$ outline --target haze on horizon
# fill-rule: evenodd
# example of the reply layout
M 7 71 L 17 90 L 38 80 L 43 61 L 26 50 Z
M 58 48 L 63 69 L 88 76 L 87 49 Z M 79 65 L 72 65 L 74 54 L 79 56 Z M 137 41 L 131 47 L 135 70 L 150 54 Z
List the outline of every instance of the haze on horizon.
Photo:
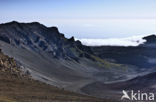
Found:
M 77 38 L 90 38 L 95 39 L 95 38 L 99 39 L 108 38 L 118 38 L 125 37 L 142 35 L 149 34 L 156 34 L 156 12 L 155 14 L 156 8 L 156 1 L 154 0 L 76 0 L 22 0 L 0 0 L 0 23 L 3 23 L 13 21 L 13 20 L 21 22 L 28 22 L 37 21 L 46 25 L 47 26 L 56 26 L 59 28 L 60 32 L 64 33 L 66 37 L 69 37 L 74 36 Z

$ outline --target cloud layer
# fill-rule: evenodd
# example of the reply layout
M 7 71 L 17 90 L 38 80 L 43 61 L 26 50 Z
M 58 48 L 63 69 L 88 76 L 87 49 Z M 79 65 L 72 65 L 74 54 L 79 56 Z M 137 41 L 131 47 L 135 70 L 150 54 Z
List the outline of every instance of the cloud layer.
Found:
M 81 41 L 83 45 L 92 46 L 107 46 L 105 45 L 114 46 L 138 46 L 138 45 L 143 43 L 147 41 L 142 39 L 145 35 L 141 35 L 139 36 L 135 36 L 124 38 L 115 38 L 101 39 L 77 39 L 75 40 L 80 40 Z

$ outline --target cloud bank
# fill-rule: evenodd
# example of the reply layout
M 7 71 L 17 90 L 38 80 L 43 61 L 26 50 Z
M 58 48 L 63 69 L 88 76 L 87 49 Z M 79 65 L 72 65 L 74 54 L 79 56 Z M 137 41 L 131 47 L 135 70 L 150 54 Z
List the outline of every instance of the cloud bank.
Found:
M 135 36 L 124 38 L 115 38 L 101 39 L 77 39 L 75 40 L 80 40 L 81 41 L 83 45 L 92 46 L 138 46 L 138 45 L 143 43 L 147 41 L 142 39 L 145 35 L 141 35 L 139 36 Z

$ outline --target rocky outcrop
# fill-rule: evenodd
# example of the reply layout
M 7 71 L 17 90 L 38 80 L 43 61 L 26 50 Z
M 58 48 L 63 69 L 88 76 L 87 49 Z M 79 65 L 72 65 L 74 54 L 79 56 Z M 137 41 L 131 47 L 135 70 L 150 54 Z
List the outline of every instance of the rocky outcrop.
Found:
M 44 51 L 46 52 L 50 52 L 51 55 L 56 58 L 71 59 L 78 60 L 78 54 L 80 54 L 80 51 L 78 50 L 69 50 L 72 49 L 77 49 L 77 48 L 83 51 L 90 48 L 88 48 L 82 45 L 80 41 L 75 41 L 74 37 L 69 38 L 71 39 L 66 39 L 63 34 L 62 34 L 59 32 L 57 27 L 46 27 L 43 25 L 37 22 L 27 23 L 19 23 L 15 21 L 9 23 L 3 24 L 0 25 L 0 40 L 11 44 L 12 45 L 28 49 L 31 49 L 38 52 Z M 72 52 L 75 51 L 77 52 Z
M 143 44 L 156 43 L 156 35 L 152 34 L 154 35 L 150 35 L 142 38 L 146 40 L 147 41 Z
M 0 51 L 0 72 L 12 74 L 11 75 L 18 77 L 29 77 L 28 73 L 22 71 L 22 68 L 21 70 L 20 66 L 17 65 L 15 60 L 14 59 L 9 57 L 9 56 L 3 54 L 1 50 Z

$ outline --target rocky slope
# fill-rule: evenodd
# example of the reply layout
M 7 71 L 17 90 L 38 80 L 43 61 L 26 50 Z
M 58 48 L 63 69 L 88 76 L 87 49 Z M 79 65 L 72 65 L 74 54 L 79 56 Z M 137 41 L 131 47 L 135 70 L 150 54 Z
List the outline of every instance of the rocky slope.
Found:
M 63 90 L 65 89 L 60 89 L 56 87 L 37 81 L 33 80 L 28 74 L 29 73 L 24 73 L 17 65 L 15 60 L 5 55 L 0 51 L 0 102 L 108 102 L 101 99 L 99 99 L 92 97 L 87 96 L 78 94 L 71 92 Z
M 120 99 L 122 95 L 122 90 L 130 91 L 132 90 L 136 92 L 138 92 L 139 89 L 142 92 L 148 93 L 152 93 L 156 94 L 156 72 L 155 72 L 141 76 L 137 76 L 137 77 L 130 80 L 124 81 L 113 83 L 106 84 L 104 83 L 98 82 L 92 83 L 89 85 L 87 85 L 81 89 L 88 94 L 92 94 L 93 91 L 96 95 L 103 97 L 102 96 L 102 94 L 105 94 L 105 98 L 112 97 L 117 100 L 121 100 Z M 88 89 L 92 89 L 92 92 L 90 91 L 88 91 Z M 99 89 L 103 89 L 104 90 L 99 90 Z M 144 102 L 148 102 L 146 101 L 141 101 Z M 127 101 L 129 102 L 128 99 Z

